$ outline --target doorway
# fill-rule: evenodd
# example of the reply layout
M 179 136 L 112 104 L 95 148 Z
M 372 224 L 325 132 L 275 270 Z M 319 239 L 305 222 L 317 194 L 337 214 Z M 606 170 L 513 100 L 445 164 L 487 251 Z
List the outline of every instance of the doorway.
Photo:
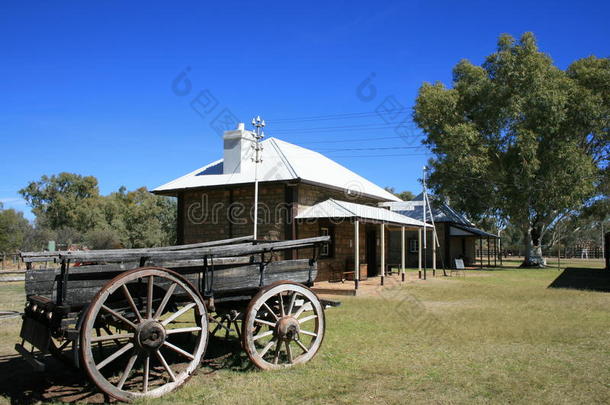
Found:
M 365 258 L 367 265 L 367 276 L 372 277 L 377 276 L 377 234 L 375 229 L 366 229 L 366 238 L 365 242 L 366 246 L 366 254 Z

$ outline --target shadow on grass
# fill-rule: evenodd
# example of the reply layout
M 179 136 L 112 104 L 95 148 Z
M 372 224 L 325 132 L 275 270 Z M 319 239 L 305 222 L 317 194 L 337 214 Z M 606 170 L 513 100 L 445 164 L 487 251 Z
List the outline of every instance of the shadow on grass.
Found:
M 0 396 L 7 398 L 11 404 L 33 404 L 43 402 L 63 402 L 106 403 L 110 402 L 110 398 L 104 395 L 88 381 L 83 372 L 70 367 L 50 356 L 45 357 L 46 372 L 35 372 L 28 363 L 17 354 L 0 356 Z M 253 368 L 238 339 L 234 338 L 224 339 L 211 338 L 209 342 L 205 357 L 197 374 L 207 375 L 222 369 L 229 369 L 235 371 L 249 371 Z
M 232 337 L 227 339 L 212 337 L 209 342 L 203 362 L 203 365 L 210 368 L 203 373 L 210 374 L 221 369 L 229 369 L 235 371 L 248 371 L 254 368 L 246 354 L 242 349 L 239 339 Z
M 35 372 L 27 362 L 17 355 L 5 355 L 0 357 L 0 394 L 8 399 L 11 404 L 31 404 L 41 402 L 71 402 L 82 401 L 94 403 L 104 403 L 103 395 L 92 389 L 81 372 L 67 367 L 60 362 L 50 358 L 46 363 L 48 369 L 44 372 Z
M 610 271 L 603 269 L 579 268 L 570 268 L 565 269 L 547 288 L 559 288 L 583 290 L 590 290 L 595 291 L 610 292 Z

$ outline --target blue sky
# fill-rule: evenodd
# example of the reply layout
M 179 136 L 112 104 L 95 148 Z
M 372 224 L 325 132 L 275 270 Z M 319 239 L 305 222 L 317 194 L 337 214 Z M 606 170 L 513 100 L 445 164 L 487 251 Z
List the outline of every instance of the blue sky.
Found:
M 322 2 L 126 2 L 122 1 L 5 2 L 0 13 L 0 132 L 2 151 L 0 162 L 0 199 L 4 205 L 29 212 L 16 191 L 43 175 L 65 171 L 97 176 L 104 195 L 124 185 L 129 189 L 144 186 L 153 188 L 222 156 L 222 143 L 218 129 L 236 119 L 247 122 L 258 113 L 269 122 L 265 133 L 321 152 L 380 185 L 418 192 L 421 169 L 427 159 L 425 150 L 418 147 L 418 133 L 397 124 L 408 117 L 421 82 L 440 80 L 450 85 L 452 67 L 464 57 L 478 64 L 493 51 L 501 32 L 519 36 L 526 31 L 535 32 L 542 50 L 550 54 L 561 69 L 576 59 L 593 54 L 602 57 L 610 55 L 609 2 L 522 2 L 344 1 Z M 391 105 L 405 110 L 387 122 L 375 112 Z M 174 79 L 184 71 L 191 87 L 173 86 Z

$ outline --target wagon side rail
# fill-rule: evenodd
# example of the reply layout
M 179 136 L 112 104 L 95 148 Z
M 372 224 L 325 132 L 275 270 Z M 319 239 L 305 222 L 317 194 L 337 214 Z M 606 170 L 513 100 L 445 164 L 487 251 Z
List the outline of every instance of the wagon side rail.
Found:
M 212 282 L 214 270 L 221 266 L 227 267 L 231 265 L 242 266 L 250 264 L 253 270 L 246 273 L 261 274 L 259 286 L 264 285 L 267 280 L 267 274 L 266 270 L 276 252 L 299 248 L 310 248 L 314 251 L 307 267 L 309 275 L 305 281 L 310 284 L 315 277 L 317 255 L 320 245 L 329 242 L 329 236 L 317 237 L 286 241 L 238 244 L 199 248 L 175 251 L 149 251 L 133 250 L 111 251 L 72 251 L 58 253 L 55 260 L 61 263 L 61 268 L 47 275 L 47 271 L 37 271 L 29 269 L 26 273 L 26 288 L 35 280 L 51 278 L 50 287 L 55 291 L 54 300 L 58 305 L 64 305 L 69 302 L 69 291 L 72 285 L 71 274 L 78 274 L 95 279 L 102 279 L 110 277 L 110 273 L 148 265 L 162 266 L 168 268 L 183 268 L 189 273 L 191 265 L 196 273 L 204 273 L 203 277 L 211 282 L 206 283 L 202 291 L 212 294 L 215 286 Z M 74 267 L 72 265 L 79 262 L 98 263 L 90 266 Z M 43 292 L 36 292 L 40 295 L 50 295 Z M 43 282 L 44 286 L 48 289 L 47 282 Z
M 230 257 L 243 256 L 288 250 L 299 248 L 306 248 L 315 247 L 319 245 L 331 241 L 329 236 L 314 237 L 287 241 L 267 242 L 259 243 L 255 244 L 251 243 L 203 247 L 184 250 L 162 251 L 152 249 L 147 251 L 137 250 L 132 250 L 68 251 L 59 253 L 58 258 L 61 262 L 70 261 L 81 261 L 94 262 L 98 261 L 111 262 L 128 262 L 139 261 L 143 266 L 147 260 L 161 261 L 186 260 L 199 259 L 205 257 Z
M 123 253 L 137 255 L 143 255 L 150 252 L 161 252 L 184 251 L 192 249 L 198 249 L 217 246 L 222 246 L 254 241 L 253 235 L 213 241 L 190 244 L 149 248 L 131 249 L 116 249 L 100 250 L 86 251 L 93 252 L 100 255 L 111 254 L 118 254 Z M 66 251 L 46 252 L 21 252 L 20 256 L 25 263 L 44 262 L 59 262 L 62 255 L 67 255 L 71 253 L 75 253 L 75 251 Z

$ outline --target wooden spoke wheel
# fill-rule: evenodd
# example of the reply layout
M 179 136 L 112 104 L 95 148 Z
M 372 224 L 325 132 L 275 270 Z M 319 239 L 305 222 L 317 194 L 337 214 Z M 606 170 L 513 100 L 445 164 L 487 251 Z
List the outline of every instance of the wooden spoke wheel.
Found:
M 82 365 L 91 381 L 103 392 L 121 401 L 130 401 L 143 397 L 157 397 L 175 389 L 187 380 L 197 368 L 204 354 L 208 339 L 208 320 L 205 305 L 198 291 L 186 280 L 177 273 L 167 269 L 152 267 L 146 267 L 125 272 L 108 282 L 95 296 L 86 311 L 80 334 L 80 350 Z
M 251 300 L 247 308 L 242 327 L 242 344 L 251 361 L 260 369 L 269 370 L 278 369 L 304 363 L 312 359 L 319 349 L 324 338 L 325 320 L 323 307 L 315 293 L 308 288 L 301 284 L 290 282 L 277 282 L 263 289 Z

